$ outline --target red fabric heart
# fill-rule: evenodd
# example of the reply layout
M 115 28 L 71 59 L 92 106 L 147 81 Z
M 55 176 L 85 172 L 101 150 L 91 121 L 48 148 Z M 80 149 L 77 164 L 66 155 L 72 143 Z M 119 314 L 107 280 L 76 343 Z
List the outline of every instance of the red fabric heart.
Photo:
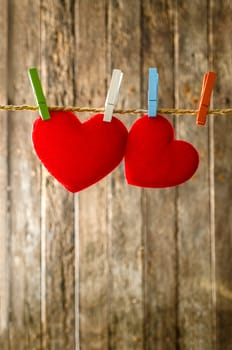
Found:
M 157 188 L 169 187 L 178 185 L 188 180 L 195 172 L 199 164 L 199 155 L 195 148 L 189 143 L 184 141 L 174 140 L 174 129 L 171 123 L 165 118 L 159 115 L 154 118 L 145 115 L 134 123 L 129 133 L 125 156 L 125 172 L 127 181 L 129 184 L 142 187 Z
M 97 182 L 111 172 L 121 161 L 124 156 L 128 133 L 127 129 L 119 119 L 113 118 L 111 122 L 103 122 L 103 114 L 98 114 L 86 121 L 82 123 L 79 120 L 72 112 L 66 111 L 50 111 L 51 119 L 47 121 L 43 121 L 40 117 L 34 121 L 32 136 L 33 145 L 38 157 L 50 173 L 70 192 L 77 192 Z

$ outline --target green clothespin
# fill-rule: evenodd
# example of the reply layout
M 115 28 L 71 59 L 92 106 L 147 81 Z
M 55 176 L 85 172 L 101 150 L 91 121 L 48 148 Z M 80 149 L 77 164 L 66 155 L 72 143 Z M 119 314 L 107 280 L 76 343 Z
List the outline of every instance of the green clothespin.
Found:
M 28 72 L 31 84 L 33 89 L 36 102 L 39 108 L 39 114 L 40 114 L 42 119 L 45 120 L 49 120 L 50 118 L 50 116 L 47 104 L 46 103 L 46 99 L 44 95 L 39 77 L 37 69 L 34 67 L 32 68 L 30 68 Z

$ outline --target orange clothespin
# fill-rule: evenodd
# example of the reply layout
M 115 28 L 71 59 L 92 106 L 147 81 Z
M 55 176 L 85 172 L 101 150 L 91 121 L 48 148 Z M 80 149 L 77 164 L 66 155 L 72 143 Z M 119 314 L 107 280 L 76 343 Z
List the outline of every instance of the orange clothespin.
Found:
M 209 72 L 205 74 L 204 75 L 201 94 L 198 111 L 197 116 L 196 124 L 199 125 L 205 125 L 207 115 L 209 108 L 211 95 L 212 93 L 216 77 L 216 73 L 214 72 Z

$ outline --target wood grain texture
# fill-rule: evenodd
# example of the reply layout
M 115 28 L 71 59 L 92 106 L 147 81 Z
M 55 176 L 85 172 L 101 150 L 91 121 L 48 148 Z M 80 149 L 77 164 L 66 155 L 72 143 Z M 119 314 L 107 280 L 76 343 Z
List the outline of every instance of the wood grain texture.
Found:
M 214 148 L 215 152 L 214 157 L 214 171 L 215 177 L 214 182 L 215 204 L 215 245 L 216 249 L 215 253 L 216 269 L 216 298 L 217 350 L 228 350 L 232 348 L 232 268 L 232 256 L 231 258 L 232 242 L 231 238 L 232 230 L 232 165 L 231 161 L 232 149 L 231 139 L 232 131 L 232 120 L 231 116 L 225 116 L 221 118 L 216 116 L 214 120 Z M 232 85 L 231 79 L 232 73 L 232 45 L 231 41 L 232 33 L 231 19 L 232 15 L 232 6 L 230 2 L 225 0 L 220 2 L 213 1 L 213 65 L 214 69 L 217 73 L 217 78 L 214 93 L 214 105 L 218 108 L 228 108 L 232 103 L 231 95 Z
M 42 168 L 31 147 L 31 127 L 37 113 L 26 112 L 0 112 L 0 350 L 7 350 L 146 350 L 232 350 L 232 312 L 231 301 L 232 289 L 231 250 L 232 214 L 231 209 L 232 177 L 231 154 L 232 116 L 213 116 L 205 127 L 196 127 L 193 115 L 169 118 L 175 125 L 177 137 L 191 142 L 199 150 L 201 161 L 199 169 L 192 179 L 176 189 L 149 190 L 127 186 L 122 163 L 110 176 L 75 196 L 71 195 Z M 232 49 L 231 44 L 232 29 L 231 24 L 232 8 L 229 0 L 198 0 L 191 2 L 164 0 L 109 1 L 73 0 L 38 0 L 34 1 L 0 0 L 0 104 L 35 104 L 27 73 L 29 66 L 40 67 L 42 84 L 49 104 L 103 106 L 113 68 L 120 68 L 124 72 L 118 108 L 147 108 L 147 87 L 148 67 L 154 66 L 159 68 L 159 107 L 196 108 L 200 94 L 203 73 L 212 68 L 218 73 L 214 93 L 214 108 L 231 108 Z M 122 115 L 121 119 L 129 129 L 136 118 Z M 81 120 L 87 119 L 91 114 L 81 114 Z
M 108 278 L 108 250 L 107 252 L 108 241 L 106 221 L 107 209 L 107 190 L 106 186 L 107 180 L 103 179 L 97 184 L 79 193 L 79 259 L 80 273 L 79 277 L 80 307 L 80 339 L 81 349 L 86 350 L 97 349 L 101 350 L 108 349 L 108 295 L 109 291 Z M 76 48 L 76 59 L 77 75 L 76 84 L 78 105 L 103 106 L 106 97 L 106 1 L 96 2 L 81 0 L 77 2 L 76 13 L 76 35 L 77 39 Z M 86 120 L 92 116 L 86 113 L 81 119 Z
M 124 174 L 123 164 L 113 172 L 110 180 L 108 209 L 109 225 L 109 252 L 110 274 L 110 295 L 109 299 L 110 307 L 109 321 L 110 343 L 109 348 L 122 350 L 131 349 L 137 350 L 143 348 L 143 323 L 144 319 L 143 306 L 143 282 L 142 277 L 143 269 L 142 258 L 143 254 L 142 235 L 141 189 L 127 185 Z M 108 39 L 109 61 L 109 76 L 113 68 L 120 68 L 124 74 L 124 79 L 121 87 L 118 106 L 122 108 L 132 106 L 136 108 L 141 105 L 141 60 L 140 56 L 141 48 L 141 36 L 140 23 L 141 7 L 140 1 L 131 2 L 117 1 L 110 1 L 108 13 Z M 133 122 L 134 118 L 123 118 L 123 122 L 129 127 Z
M 9 264 L 8 239 L 9 235 L 8 228 L 8 183 L 8 166 L 7 162 L 8 152 L 8 130 L 7 113 L 2 111 L 0 115 L 0 176 L 0 247 L 1 251 L 0 256 L 0 348 L 3 350 L 8 350 L 9 311 Z M 0 50 L 1 54 L 0 59 L 0 94 L 2 103 L 7 103 L 7 62 L 8 44 L 7 40 L 8 18 L 8 14 L 7 1 L 1 0 L 0 3 L 1 10 L 0 15 L 0 35 L 1 39 L 0 44 Z
M 201 159 L 199 169 L 192 179 L 178 188 L 178 198 L 177 202 L 178 214 L 178 304 L 179 312 L 178 317 L 179 337 L 179 345 L 181 349 L 211 350 L 215 348 L 214 340 L 212 291 L 211 257 L 210 202 L 209 185 L 209 145 L 208 128 L 195 126 L 195 116 L 186 116 L 177 118 L 177 130 L 178 138 L 191 142 L 198 149 Z M 177 56 L 176 68 L 177 106 L 195 108 L 200 95 L 203 75 L 207 70 L 208 48 L 207 43 L 208 39 L 207 26 L 207 1 L 195 1 L 191 3 L 178 2 L 177 11 L 177 30 L 178 40 L 176 44 Z M 201 29 L 199 30 L 197 23 L 201 23 Z
M 176 226 L 175 189 L 146 189 L 143 193 L 143 223 L 145 247 L 144 254 L 144 281 L 145 313 L 144 328 L 145 330 L 144 349 L 176 349 L 176 321 L 177 317 L 176 302 Z M 168 106 L 173 108 L 174 104 L 174 13 L 173 2 L 159 1 L 153 2 L 147 1 L 143 1 L 142 28 L 142 39 L 143 77 L 145 77 L 143 87 L 143 107 L 147 108 L 147 95 L 148 67 L 158 67 L 159 77 L 159 108 Z
M 31 129 L 34 113 L 20 112 L 16 114 L 11 112 L 8 117 L 9 135 L 9 166 L 8 170 L 9 188 L 10 232 L 10 252 L 11 256 L 10 269 L 10 299 L 9 336 L 10 340 L 9 349 L 15 350 L 40 349 L 41 330 L 40 325 L 40 167 L 33 153 L 31 142 Z M 25 1 L 11 1 L 9 9 L 9 31 L 8 35 L 10 39 L 8 45 L 8 103 L 32 103 L 34 99 L 30 89 L 30 85 L 27 74 L 27 70 L 29 66 L 38 64 L 39 58 L 39 46 L 35 47 L 30 53 L 29 48 L 34 46 L 34 43 L 39 41 L 39 1 L 34 1 L 32 5 Z
M 74 320 L 75 310 L 75 276 L 74 271 L 75 265 L 74 234 L 74 204 L 73 195 L 67 192 L 60 184 L 44 171 L 43 176 L 42 201 L 43 210 L 42 219 L 42 262 L 43 266 L 42 285 L 43 296 L 42 303 L 42 322 L 44 335 L 43 346 L 44 349 L 69 350 L 73 350 L 75 346 L 75 324 Z M 72 104 L 74 100 L 75 89 L 74 84 L 74 6 L 73 1 L 66 0 L 64 1 L 41 1 L 41 65 L 42 69 L 43 85 L 46 92 L 47 99 L 50 103 L 65 104 Z

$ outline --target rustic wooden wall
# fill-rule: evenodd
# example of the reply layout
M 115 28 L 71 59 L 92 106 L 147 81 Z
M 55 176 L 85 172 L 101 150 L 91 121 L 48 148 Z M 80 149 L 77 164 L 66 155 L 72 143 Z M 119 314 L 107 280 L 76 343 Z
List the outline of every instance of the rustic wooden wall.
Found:
M 0 350 L 108 350 L 232 350 L 232 175 L 231 156 L 232 116 L 210 116 L 206 127 L 197 127 L 193 116 L 168 117 L 175 125 L 177 136 L 193 143 L 199 151 L 201 158 L 200 167 L 193 179 L 177 188 L 154 190 L 135 188 L 126 184 L 122 165 L 99 183 L 73 196 L 64 190 L 40 165 L 32 150 L 30 131 L 36 112 L 4 112 L 0 111 Z M 37 66 L 40 70 L 43 85 L 49 104 L 103 106 L 112 69 L 119 68 L 124 72 L 124 77 L 118 107 L 146 107 L 148 66 L 157 66 L 160 74 L 159 93 L 159 107 L 171 107 L 196 108 L 204 72 L 212 68 L 218 73 L 213 102 L 215 108 L 231 107 L 232 71 L 232 6 L 229 0 L 164 1 L 160 0 L 47 0 L 0 0 L 0 104 L 35 104 L 27 74 L 29 66 Z M 136 117 L 120 117 L 129 129 Z M 86 113 L 80 116 L 83 121 L 90 115 Z

